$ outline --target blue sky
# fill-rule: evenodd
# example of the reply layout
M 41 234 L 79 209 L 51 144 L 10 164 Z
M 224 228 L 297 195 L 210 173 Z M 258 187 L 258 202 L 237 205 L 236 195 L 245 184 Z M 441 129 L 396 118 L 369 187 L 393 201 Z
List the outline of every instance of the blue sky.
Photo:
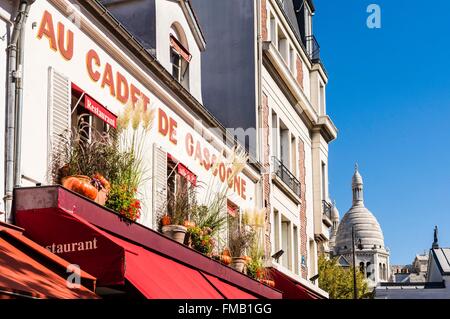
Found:
M 314 32 L 321 46 L 321 56 L 330 78 L 327 90 L 327 111 L 339 129 L 339 138 L 330 145 L 329 174 L 331 198 L 335 198 L 342 217 L 351 205 L 351 177 L 357 160 L 365 183 L 365 205 L 375 214 L 383 229 L 386 245 L 391 249 L 391 263 L 410 263 L 415 255 L 431 247 L 434 225 L 438 225 L 440 245 L 450 247 L 450 43 L 450 1 L 442 0 L 427 2 L 416 0 L 347 0 L 343 1 L 325 0 L 315 0 Z M 381 29 L 370 29 L 366 27 L 367 7 L 371 2 L 381 6 Z

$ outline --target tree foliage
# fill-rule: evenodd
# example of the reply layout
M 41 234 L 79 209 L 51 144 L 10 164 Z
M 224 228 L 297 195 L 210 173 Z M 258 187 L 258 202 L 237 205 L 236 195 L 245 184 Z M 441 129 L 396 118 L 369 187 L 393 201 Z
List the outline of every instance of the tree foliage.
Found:
M 323 255 L 321 255 L 318 262 L 319 266 L 319 287 L 329 293 L 330 299 L 353 299 L 353 267 L 344 268 L 339 265 L 336 258 L 327 258 Z M 357 270 L 357 280 L 358 298 L 363 298 L 367 297 L 369 293 L 367 283 L 362 273 Z

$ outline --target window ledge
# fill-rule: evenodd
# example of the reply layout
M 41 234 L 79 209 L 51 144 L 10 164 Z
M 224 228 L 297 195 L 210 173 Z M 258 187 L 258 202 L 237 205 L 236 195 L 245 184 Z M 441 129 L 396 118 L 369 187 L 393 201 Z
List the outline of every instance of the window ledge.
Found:
M 287 184 L 280 178 L 275 174 L 277 173 L 272 173 L 272 180 L 289 198 L 298 205 L 302 203 L 300 196 L 299 196 L 293 192 Z

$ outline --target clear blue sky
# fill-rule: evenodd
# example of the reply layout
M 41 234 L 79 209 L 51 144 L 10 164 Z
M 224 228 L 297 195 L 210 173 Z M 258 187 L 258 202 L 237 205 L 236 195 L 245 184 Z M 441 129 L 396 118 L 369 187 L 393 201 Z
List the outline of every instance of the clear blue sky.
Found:
M 365 205 L 375 214 L 383 229 L 386 245 L 391 249 L 391 263 L 410 263 L 415 255 L 431 247 L 434 225 L 438 225 L 440 245 L 450 247 L 450 10 L 450 0 L 440 0 L 426 2 L 415 0 L 347 0 L 343 1 L 325 0 L 315 0 L 314 32 L 321 46 L 321 56 L 329 75 L 329 84 L 327 88 L 327 110 L 339 130 L 339 138 L 330 145 L 329 170 L 330 196 L 336 200 L 342 217 L 351 205 L 351 180 L 356 160 L 365 182 Z M 381 29 L 367 29 L 367 6 L 372 3 L 380 4 L 382 24 Z

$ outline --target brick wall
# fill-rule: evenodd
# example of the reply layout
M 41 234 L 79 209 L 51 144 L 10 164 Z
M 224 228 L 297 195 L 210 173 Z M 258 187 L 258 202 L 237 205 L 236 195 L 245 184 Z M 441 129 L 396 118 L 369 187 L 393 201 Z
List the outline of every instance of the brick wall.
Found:
M 307 250 L 308 240 L 306 228 L 307 227 L 306 208 L 307 203 L 305 193 L 306 195 L 306 181 L 305 174 L 306 176 L 305 157 L 305 148 L 304 143 L 300 138 L 298 145 L 299 151 L 299 178 L 301 185 L 301 195 L 302 203 L 300 209 L 300 255 L 304 257 L 307 262 Z M 301 276 L 306 280 L 308 273 L 307 264 L 301 267 Z
M 304 88 L 303 85 L 303 66 L 302 61 L 298 55 L 297 57 L 296 66 L 297 72 L 297 76 L 296 78 L 298 83 L 302 89 Z
M 267 20 L 267 5 L 266 1 L 268 0 L 262 0 L 261 3 L 261 20 L 262 28 L 261 33 L 262 31 L 262 37 L 263 41 L 269 40 L 268 39 Z
M 270 162 L 269 129 L 270 114 L 269 109 L 268 103 L 268 99 L 267 95 L 263 94 L 262 99 L 262 123 L 263 145 L 263 196 L 266 207 L 265 228 L 265 252 L 266 256 L 271 256 L 271 217 L 270 190 L 270 176 L 268 173 L 270 170 Z

